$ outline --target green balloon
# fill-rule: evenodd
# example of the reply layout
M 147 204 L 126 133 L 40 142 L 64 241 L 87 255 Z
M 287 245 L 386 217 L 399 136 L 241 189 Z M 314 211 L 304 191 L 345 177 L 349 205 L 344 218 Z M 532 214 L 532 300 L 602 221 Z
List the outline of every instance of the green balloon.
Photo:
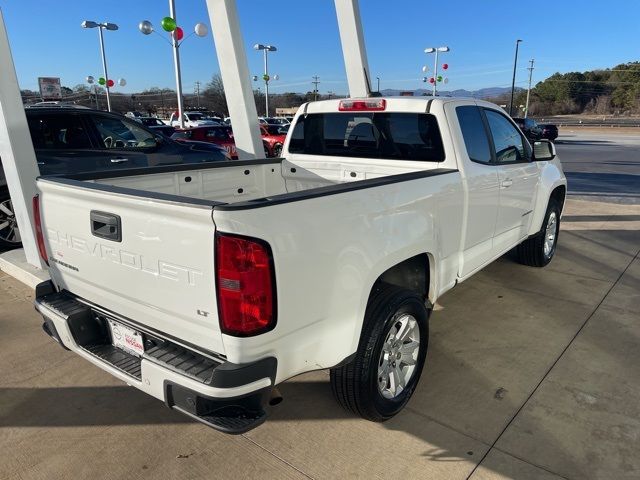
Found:
M 164 30 L 168 32 L 172 32 L 176 29 L 177 25 L 175 20 L 171 17 L 164 17 L 161 22 L 161 25 Z
M 101 85 L 105 85 L 106 83 L 106 82 L 105 78 L 101 77 L 100 77 L 98 81 L 99 84 Z
M 270 80 L 270 76 L 265 74 L 264 76 L 263 74 L 263 79 L 264 81 L 268 81 Z
M 443 78 L 443 77 L 439 75 L 437 78 L 438 83 L 439 82 L 442 82 Z

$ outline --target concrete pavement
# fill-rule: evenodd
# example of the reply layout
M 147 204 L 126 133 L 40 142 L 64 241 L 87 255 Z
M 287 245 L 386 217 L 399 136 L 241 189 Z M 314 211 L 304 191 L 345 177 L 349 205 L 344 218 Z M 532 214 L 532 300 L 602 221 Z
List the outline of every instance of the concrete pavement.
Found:
M 0 479 L 113 478 L 364 478 L 477 479 L 534 478 L 640 478 L 640 315 L 640 206 L 569 200 L 556 257 L 546 269 L 526 268 L 504 257 L 444 296 L 432 318 L 429 358 L 418 390 L 404 412 L 384 424 L 367 423 L 344 412 L 332 399 L 326 370 L 294 378 L 280 386 L 285 402 L 274 408 L 266 424 L 238 438 L 221 434 L 167 409 L 163 404 L 127 386 L 55 344 L 40 329 L 41 320 L 31 307 L 32 291 L 0 271 Z

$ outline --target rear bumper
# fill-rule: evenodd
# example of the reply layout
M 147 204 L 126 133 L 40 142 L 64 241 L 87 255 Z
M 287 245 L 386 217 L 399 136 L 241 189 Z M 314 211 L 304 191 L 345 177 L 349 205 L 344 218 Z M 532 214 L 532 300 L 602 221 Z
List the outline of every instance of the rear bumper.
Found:
M 66 292 L 56 292 L 50 281 L 41 283 L 36 289 L 35 309 L 44 317 L 43 330 L 65 348 L 72 351 L 121 380 L 163 401 L 166 405 L 216 429 L 228 433 L 243 433 L 263 423 L 266 418 L 265 407 L 269 400 L 276 376 L 277 362 L 275 358 L 269 357 L 253 363 L 240 365 L 207 355 L 163 337 L 113 313 L 92 305 Z M 145 351 L 141 358 L 112 346 L 110 332 L 106 325 L 107 318 L 132 327 L 143 335 Z

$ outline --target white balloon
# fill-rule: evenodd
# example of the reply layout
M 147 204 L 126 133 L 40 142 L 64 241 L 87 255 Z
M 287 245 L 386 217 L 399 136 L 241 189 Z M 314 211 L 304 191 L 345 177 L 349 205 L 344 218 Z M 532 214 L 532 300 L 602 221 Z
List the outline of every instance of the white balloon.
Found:
M 449 79 L 448 78 L 444 78 L 443 82 L 444 84 L 448 84 L 449 83 Z
M 428 71 L 428 67 L 426 65 L 422 67 L 422 72 L 426 72 L 425 73 Z
M 124 78 L 120 78 L 119 80 L 118 78 L 118 85 L 122 87 L 124 87 L 126 84 L 127 83 L 125 79 Z
M 92 76 L 87 76 L 86 78 L 86 82 L 90 84 L 93 84 L 94 82 L 94 77 Z
M 194 31 L 197 36 L 202 37 L 206 36 L 208 33 L 208 28 L 205 24 L 201 23 L 197 23 L 194 28 Z
M 147 20 L 144 20 L 139 23 L 139 28 L 140 32 L 146 35 L 147 35 L 151 34 L 154 30 L 153 26 L 151 22 Z
M 279 78 L 280 78 L 278 74 L 276 74 L 273 76 L 273 80 L 279 80 Z

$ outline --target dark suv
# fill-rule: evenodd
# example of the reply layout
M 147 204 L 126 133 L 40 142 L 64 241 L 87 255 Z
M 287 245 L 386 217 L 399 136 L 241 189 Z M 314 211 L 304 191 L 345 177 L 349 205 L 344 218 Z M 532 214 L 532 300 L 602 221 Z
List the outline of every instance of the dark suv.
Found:
M 529 118 L 516 118 L 518 117 L 512 119 L 520 128 L 526 137 L 531 141 L 535 141 L 539 140 L 543 138 L 543 134 L 542 129 L 535 121 Z
M 223 161 L 231 159 L 226 151 L 216 145 L 202 142 L 179 143 L 154 132 L 136 121 L 119 115 L 97 110 L 70 108 L 41 108 L 25 108 L 27 119 L 40 172 L 44 175 L 102 171 L 126 168 L 137 168 L 158 165 Z M 0 249 L 20 246 L 20 238 L 3 171 L 0 167 Z

